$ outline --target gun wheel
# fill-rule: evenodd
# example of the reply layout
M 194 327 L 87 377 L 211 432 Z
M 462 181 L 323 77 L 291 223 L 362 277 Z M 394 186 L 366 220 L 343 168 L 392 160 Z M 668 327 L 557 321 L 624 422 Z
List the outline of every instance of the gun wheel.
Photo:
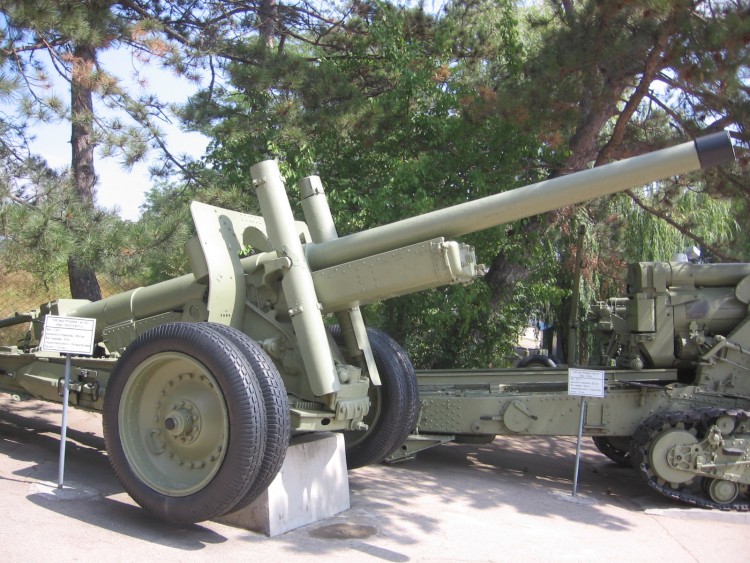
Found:
M 521 359 L 517 364 L 516 367 L 521 368 L 537 368 L 548 369 L 557 367 L 559 362 L 557 362 L 548 356 L 540 354 L 536 354 Z
M 191 323 L 172 323 L 154 328 L 136 339 L 117 362 L 106 390 L 103 417 L 104 434 L 110 461 L 117 476 L 130 496 L 143 507 L 162 519 L 183 523 L 191 523 L 213 518 L 226 512 L 244 496 L 253 484 L 260 469 L 265 444 L 266 424 L 261 390 L 253 367 L 235 345 L 208 326 Z
M 703 478 L 702 484 L 706 493 L 707 493 L 711 500 L 721 505 L 733 503 L 738 497 L 740 492 L 740 484 L 720 479 Z
M 716 478 L 701 476 L 693 458 L 692 448 L 701 447 L 712 428 L 723 428 L 722 437 L 730 440 L 743 437 L 750 412 L 735 408 L 727 409 L 706 407 L 702 408 L 653 414 L 642 421 L 632 437 L 634 462 L 649 486 L 661 494 L 691 505 L 722 510 L 750 511 L 747 484 L 721 479 L 721 474 Z M 724 461 L 719 459 L 719 470 Z
M 632 467 L 632 456 L 630 450 L 631 437 L 623 436 L 594 436 L 592 439 L 598 451 L 619 465 L 628 468 Z
M 225 337 L 241 351 L 257 376 L 263 398 L 266 416 L 266 442 L 259 473 L 250 489 L 235 504 L 229 511 L 239 510 L 251 502 L 267 489 L 283 465 L 290 438 L 291 429 L 290 412 L 286 390 L 282 377 L 272 361 L 260 346 L 243 332 L 228 326 L 210 323 L 210 328 Z
M 419 410 L 418 386 L 414 369 L 405 351 L 392 339 L 381 331 L 367 328 L 367 333 L 381 380 L 381 386 L 370 386 L 371 407 L 364 421 L 368 426 L 368 430 L 345 432 L 347 465 L 349 470 L 381 462 L 397 448 L 404 443 L 409 434 L 415 429 Z M 335 341 L 341 345 L 341 334 L 339 326 L 331 327 L 331 333 Z

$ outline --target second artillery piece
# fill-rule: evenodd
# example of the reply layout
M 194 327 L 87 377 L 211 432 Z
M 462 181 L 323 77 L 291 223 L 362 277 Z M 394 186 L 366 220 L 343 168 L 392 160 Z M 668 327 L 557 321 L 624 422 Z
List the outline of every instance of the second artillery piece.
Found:
M 729 135 L 722 132 L 655 152 L 521 188 L 339 238 L 318 176 L 305 177 L 299 185 L 306 223 L 295 221 L 277 163 L 265 160 L 250 169 L 263 217 L 258 217 L 193 202 L 191 209 L 198 235 L 186 246 L 193 273 L 94 302 L 60 299 L 1 321 L 0 326 L 30 323 L 29 336 L 23 343 L 0 348 L 0 391 L 58 402 L 65 358 L 39 349 L 45 315 L 96 318 L 95 356 L 73 358 L 71 403 L 81 408 L 102 411 L 106 446 L 114 471 L 135 502 L 169 522 L 198 522 L 243 508 L 268 486 L 283 462 L 290 434 L 324 431 L 344 431 L 349 468 L 380 462 L 420 430 L 420 391 L 412 364 L 402 349 L 384 333 L 364 327 L 360 305 L 447 284 L 472 282 L 478 271 L 472 247 L 443 238 L 459 236 L 734 159 Z M 338 324 L 327 329 L 325 315 L 334 315 Z M 241 249 L 250 246 L 257 252 L 241 259 Z
M 697 264 L 682 262 L 642 262 L 630 264 L 627 270 L 627 295 L 599 303 L 589 317 L 596 330 L 607 337 L 601 365 L 590 368 L 604 373 L 605 392 L 603 397 L 588 397 L 583 419 L 579 413 L 581 397 L 568 395 L 568 374 L 565 368 L 478 370 L 436 370 L 417 372 L 421 401 L 420 434 L 412 436 L 393 457 L 407 457 L 414 451 L 441 441 L 487 443 L 498 435 L 575 436 L 583 422 L 583 434 L 591 437 L 599 450 L 616 463 L 636 469 L 648 485 L 661 494 L 697 506 L 727 510 L 750 511 L 750 263 Z

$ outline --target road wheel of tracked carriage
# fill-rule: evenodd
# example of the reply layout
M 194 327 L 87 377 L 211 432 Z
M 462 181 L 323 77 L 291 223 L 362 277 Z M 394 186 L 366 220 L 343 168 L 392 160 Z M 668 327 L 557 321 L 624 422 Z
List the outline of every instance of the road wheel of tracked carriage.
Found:
M 419 409 L 418 386 L 413 366 L 406 353 L 394 340 L 381 331 L 367 328 L 367 333 L 381 380 L 381 386 L 370 386 L 371 407 L 364 421 L 368 426 L 368 430 L 345 432 L 347 465 L 349 470 L 381 462 L 398 447 L 402 445 L 408 436 L 416 427 Z M 335 341 L 340 345 L 343 340 L 340 327 L 336 326 L 330 329 Z
M 746 433 L 745 425 L 750 419 L 750 412 L 739 409 L 723 409 L 715 407 L 705 407 L 693 409 L 654 414 L 643 420 L 632 437 L 634 465 L 651 488 L 663 495 L 692 505 L 722 510 L 750 511 L 750 491 L 747 485 L 698 475 L 695 470 L 692 448 L 704 442 L 710 432 L 719 431 L 722 439 L 731 440 L 742 437 Z M 744 452 L 742 445 L 735 459 L 740 459 Z M 732 450 L 721 446 L 722 454 Z M 721 471 L 723 462 L 718 462 Z
M 281 468 L 286 455 L 290 437 L 290 413 L 287 394 L 281 375 L 271 360 L 258 343 L 239 330 L 227 326 L 212 323 L 209 326 L 233 343 L 245 356 L 256 374 L 262 393 L 266 418 L 266 442 L 260 469 L 254 483 L 248 491 L 229 511 L 239 510 L 251 502 L 269 486 Z
M 226 512 L 248 493 L 259 472 L 265 446 L 266 427 L 262 392 L 255 373 L 244 354 L 226 338 L 205 324 L 191 323 L 171 323 L 153 328 L 137 338 L 126 350 L 115 366 L 106 389 L 103 417 L 104 436 L 112 467 L 125 489 L 135 501 L 148 511 L 165 520 L 180 523 L 192 523 L 213 518 Z
M 617 464 L 624 467 L 632 467 L 631 459 L 632 459 L 630 444 L 631 440 L 628 436 L 594 436 L 592 440 L 599 451 Z

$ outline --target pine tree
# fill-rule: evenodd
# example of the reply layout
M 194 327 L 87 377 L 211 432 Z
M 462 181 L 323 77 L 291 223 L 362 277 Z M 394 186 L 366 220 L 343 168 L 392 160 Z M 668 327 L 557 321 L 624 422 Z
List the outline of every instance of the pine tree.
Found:
M 109 47 L 123 33 L 122 24 L 113 14 L 111 2 L 89 1 L 80 2 L 36 0 L 32 2 L 0 2 L 4 21 L 2 53 L 4 68 L 15 74 L 17 83 L 25 85 L 21 106 L 26 118 L 47 121 L 65 118 L 71 121 L 71 172 L 76 195 L 82 212 L 94 207 L 96 178 L 94 149 L 97 143 L 96 116 L 94 112 L 94 94 L 107 95 L 107 89 L 114 87 L 113 79 L 102 72 L 97 59 L 98 52 Z M 101 292 L 93 268 L 74 252 L 68 258 L 68 271 L 72 297 L 94 300 L 101 299 Z M 54 93 L 49 94 L 54 78 L 51 74 L 56 74 L 69 83 L 70 105 L 66 106 Z

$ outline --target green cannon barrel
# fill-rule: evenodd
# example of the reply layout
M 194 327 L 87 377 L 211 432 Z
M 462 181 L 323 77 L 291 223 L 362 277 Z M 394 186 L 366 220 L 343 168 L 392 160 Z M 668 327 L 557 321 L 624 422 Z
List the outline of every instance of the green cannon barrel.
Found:
M 97 319 L 97 326 L 96 337 L 100 338 L 103 329 L 112 325 L 133 320 L 138 320 L 173 310 L 180 310 L 188 301 L 201 301 L 206 291 L 206 286 L 197 283 L 193 274 L 187 274 L 182 276 L 168 280 L 146 287 L 141 287 L 97 301 L 81 304 L 72 309 L 65 311 L 65 315 Z
M 661 287 L 662 292 L 673 286 L 694 287 L 726 287 L 733 288 L 744 279 L 750 277 L 750 264 L 744 263 L 699 264 L 679 262 L 645 262 L 629 264 L 626 282 L 630 292 L 634 293 L 649 290 L 657 285 Z
M 719 132 L 680 145 L 520 188 L 324 242 L 305 244 L 304 252 L 311 270 L 319 270 L 441 237 L 453 237 L 482 230 L 555 209 L 610 194 L 672 176 L 732 161 L 735 155 L 727 132 Z M 207 288 L 190 274 L 144 288 L 140 288 L 96 302 L 76 305 L 64 314 L 98 319 L 97 328 L 99 333 L 107 326 L 131 320 L 143 319 L 168 311 L 181 309 L 187 301 L 201 301 Z M 12 318 L 7 320 L 7 324 L 17 324 L 24 319 Z
M 719 132 L 683 144 L 501 193 L 346 236 L 330 241 L 306 245 L 306 255 L 311 269 L 317 270 L 442 236 L 450 238 L 489 228 L 646 184 L 673 176 L 733 161 L 734 153 L 728 132 Z

